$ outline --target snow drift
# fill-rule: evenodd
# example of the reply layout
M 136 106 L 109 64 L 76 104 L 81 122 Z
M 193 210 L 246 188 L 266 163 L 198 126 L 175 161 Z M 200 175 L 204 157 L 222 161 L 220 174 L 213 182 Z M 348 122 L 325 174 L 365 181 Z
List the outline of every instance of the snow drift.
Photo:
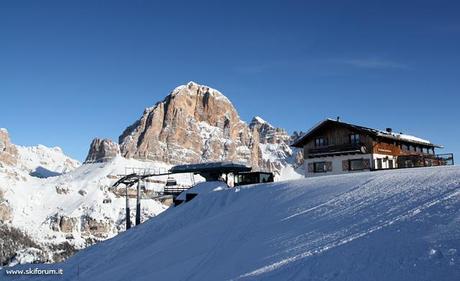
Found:
M 322 177 L 275 183 L 254 185 L 239 189 L 218 189 L 200 194 L 190 202 L 168 210 L 143 224 L 119 235 L 82 251 L 64 263 L 40 266 L 40 268 L 63 268 L 64 274 L 60 276 L 33 276 L 35 280 L 129 280 L 460 280 L 460 167 L 438 167 Z

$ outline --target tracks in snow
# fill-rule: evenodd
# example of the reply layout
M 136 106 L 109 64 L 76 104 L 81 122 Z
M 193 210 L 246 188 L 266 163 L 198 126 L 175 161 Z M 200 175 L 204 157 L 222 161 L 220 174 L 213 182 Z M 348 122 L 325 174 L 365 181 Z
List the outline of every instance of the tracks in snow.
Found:
M 419 214 L 425 210 L 444 201 L 448 200 L 456 196 L 460 196 L 459 186 L 457 186 L 453 189 L 443 193 L 441 197 L 424 203 L 408 210 L 398 216 L 385 220 L 378 224 L 365 230 L 342 238 L 315 249 L 308 250 L 296 255 L 282 259 L 266 266 L 261 267 L 250 272 L 240 275 L 236 280 L 244 279 L 254 277 L 274 271 L 293 262 L 295 262 L 311 256 L 316 255 L 339 246 L 343 245 L 382 229 L 395 223 L 404 220 L 409 219 Z M 283 219 L 283 221 L 306 213 L 332 203 L 335 199 L 335 198 L 316 206 L 290 216 Z M 355 190 L 357 188 L 353 188 L 351 191 L 343 193 L 345 194 Z

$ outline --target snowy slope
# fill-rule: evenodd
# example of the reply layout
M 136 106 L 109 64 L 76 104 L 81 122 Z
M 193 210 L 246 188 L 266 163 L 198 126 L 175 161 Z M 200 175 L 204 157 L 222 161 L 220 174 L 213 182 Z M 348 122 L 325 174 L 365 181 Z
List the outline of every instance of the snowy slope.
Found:
M 175 208 L 170 209 L 140 226 L 80 252 L 63 264 L 40 266 L 40 268 L 64 268 L 64 276 L 34 276 L 34 280 L 125 280 L 460 280 L 460 167 L 437 167 L 322 177 L 250 186 L 239 189 L 232 189 L 202 193 L 190 202 Z
M 32 177 L 13 169 L 21 180 L 17 181 L 17 177 L 8 177 L 3 175 L 0 180 L 6 188 L 5 195 L 14 211 L 12 225 L 19 227 L 38 240 L 58 242 L 66 240 L 66 233 L 58 233 L 51 228 L 50 218 L 56 215 L 77 218 L 84 216 L 103 221 L 110 221 L 117 225 L 119 220 L 124 220 L 125 199 L 108 190 L 116 180 L 114 176 L 124 174 L 126 167 L 140 167 L 167 170 L 170 166 L 162 163 L 154 162 L 145 162 L 118 157 L 106 163 L 86 164 L 64 175 L 44 179 Z M 167 207 L 154 200 L 143 200 L 143 210 L 149 217 L 163 212 Z M 182 178 L 178 178 L 178 182 L 186 184 L 192 184 L 189 175 L 183 175 Z M 79 236 L 73 236 L 74 243 L 79 246 L 83 246 L 85 241 Z M 164 184 L 149 183 L 146 188 L 152 189 L 164 186 Z M 109 234 L 109 238 L 117 233 L 117 229 L 112 229 Z M 102 203 L 104 199 L 108 199 L 112 202 L 108 204 Z M 156 179 L 166 181 L 166 177 L 160 177 Z M 58 190 L 62 190 L 59 194 Z
M 4 223 L 22 231 L 42 248 L 44 258 L 35 261 L 56 261 L 72 253 L 73 249 L 69 250 L 61 255 L 55 256 L 60 250 L 56 250 L 57 246 L 69 245 L 75 249 L 80 249 L 99 241 L 112 237 L 125 229 L 125 198 L 111 188 L 112 184 L 122 175 L 127 167 L 144 168 L 165 171 L 171 167 L 167 164 L 156 162 L 147 162 L 117 157 L 106 163 L 86 164 L 64 174 L 59 175 L 79 163 L 67 157 L 58 149 L 39 146 L 37 147 L 18 147 L 18 163 L 14 165 L 0 165 L 0 189 L 2 196 L 0 203 L 7 207 L 12 216 Z M 149 197 L 142 200 L 142 221 L 159 214 L 169 207 Z M 144 183 L 147 191 L 159 190 L 163 188 L 166 177 L 155 177 L 156 182 Z M 53 171 L 56 175 L 45 178 L 36 176 L 32 173 L 37 165 L 49 172 Z M 193 181 L 189 174 L 175 177 L 180 184 L 191 185 Z M 136 205 L 133 197 L 130 201 L 132 209 Z M 20 246 L 20 250 L 30 251 Z M 0 256 L 4 260 L 10 257 Z M 25 260 L 32 257 L 26 255 Z M 13 264 L 21 261 L 16 259 Z M 134 210 L 132 216 L 134 221 Z

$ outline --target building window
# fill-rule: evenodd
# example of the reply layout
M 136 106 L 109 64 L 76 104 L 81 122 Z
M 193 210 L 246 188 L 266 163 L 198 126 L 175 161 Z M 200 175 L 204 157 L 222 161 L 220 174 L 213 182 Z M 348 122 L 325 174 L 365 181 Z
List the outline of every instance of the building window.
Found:
M 353 144 L 359 144 L 360 142 L 360 135 L 358 134 L 350 134 L 350 143 Z
M 327 141 L 326 138 L 322 137 L 319 137 L 315 139 L 315 147 L 322 147 L 327 145 Z
M 363 159 L 351 159 L 353 160 L 349 160 L 349 170 L 352 171 L 362 170 L 366 169 L 366 166 Z
M 317 173 L 327 172 L 327 167 L 326 162 L 315 162 L 314 165 L 314 172 Z

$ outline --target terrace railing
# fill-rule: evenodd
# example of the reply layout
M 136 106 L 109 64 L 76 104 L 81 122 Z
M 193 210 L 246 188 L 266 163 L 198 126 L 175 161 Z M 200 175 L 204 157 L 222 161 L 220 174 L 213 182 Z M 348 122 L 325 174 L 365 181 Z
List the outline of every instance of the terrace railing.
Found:
M 360 153 L 358 152 L 363 152 L 362 149 L 363 145 L 361 144 L 343 144 L 341 145 L 331 145 L 323 147 L 313 148 L 308 150 L 308 154 L 311 155 L 330 154 L 334 154 L 344 152 L 355 152 Z

